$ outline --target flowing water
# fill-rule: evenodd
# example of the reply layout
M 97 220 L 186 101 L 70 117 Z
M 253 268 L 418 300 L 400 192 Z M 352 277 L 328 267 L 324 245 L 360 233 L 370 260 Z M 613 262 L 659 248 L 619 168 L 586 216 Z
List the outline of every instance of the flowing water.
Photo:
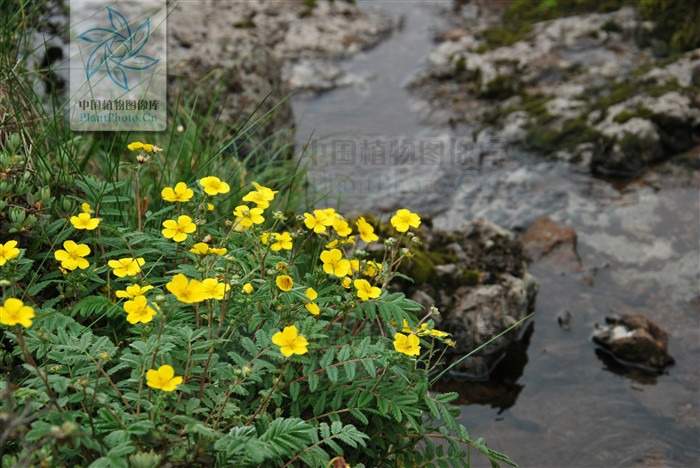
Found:
M 370 77 L 364 85 L 337 89 L 312 98 L 296 97 L 293 103 L 301 142 L 332 135 L 311 145 L 307 157 L 313 186 L 320 192 L 341 197 L 345 212 L 375 211 L 382 214 L 403 206 L 433 217 L 437 227 L 454 228 L 476 217 L 485 217 L 516 231 L 527 229 L 536 218 L 546 215 L 576 230 L 583 271 L 559 274 L 542 262 L 529 266 L 540 285 L 533 321 L 515 353 L 515 370 L 509 370 L 488 388 L 453 381 L 448 387 L 461 393 L 462 420 L 474 437 L 484 437 L 492 448 L 503 451 L 522 466 L 700 466 L 699 400 L 700 384 L 699 197 L 697 175 L 669 176 L 653 170 L 640 179 L 624 185 L 595 178 L 585 171 L 500 146 L 497 141 L 471 145 L 470 129 L 430 125 L 427 105 L 403 86 L 422 68 L 431 49 L 434 29 L 444 23 L 439 11 L 450 8 L 450 1 L 428 2 L 372 2 L 404 18 L 403 26 L 373 49 L 340 63 L 350 73 Z M 597 350 L 590 338 L 595 324 L 615 313 L 641 313 L 669 332 L 669 351 L 677 360 L 664 374 L 651 376 L 621 367 Z M 560 329 L 556 316 L 566 310 L 572 315 L 571 330 Z M 488 466 L 487 460 L 476 458 L 474 466 Z M 493 390 L 501 397 L 488 397 Z

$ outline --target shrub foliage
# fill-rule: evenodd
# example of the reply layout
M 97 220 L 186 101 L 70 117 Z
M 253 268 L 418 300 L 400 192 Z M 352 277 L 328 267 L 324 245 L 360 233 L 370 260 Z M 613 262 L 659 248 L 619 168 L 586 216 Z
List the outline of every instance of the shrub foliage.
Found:
M 2 466 L 101 467 L 220 467 L 431 466 L 469 466 L 472 448 L 496 462 L 513 463 L 471 436 L 456 420 L 459 408 L 448 405 L 457 395 L 432 392 L 429 378 L 439 366 L 439 350 L 452 343 L 447 335 L 435 329 L 429 314 L 419 320 L 420 305 L 387 287 L 418 238 L 412 232 L 421 218 L 403 209 L 391 219 L 397 237 L 379 240 L 368 222 L 348 220 L 331 208 L 316 209 L 299 216 L 274 210 L 284 194 L 254 182 L 232 211 L 222 202 L 231 189 L 225 179 L 212 176 L 176 181 L 169 187 L 139 187 L 164 198 L 157 211 L 144 210 L 132 187 L 159 147 L 133 143 L 126 159 L 132 176 L 110 181 L 84 175 L 73 180 L 77 191 L 31 222 L 36 236 L 20 235 L 25 220 L 13 220 L 6 238 L 0 244 L 2 366 L 7 378 L 0 383 Z M 18 156 L 20 143 L 15 139 L 0 159 L 29 188 L 33 171 L 27 158 Z M 16 183 L 5 184 L 4 204 L 11 210 L 17 200 Z M 381 261 L 371 261 L 367 251 L 377 246 L 384 252 Z M 40 193 L 34 203 L 53 201 L 50 193 Z

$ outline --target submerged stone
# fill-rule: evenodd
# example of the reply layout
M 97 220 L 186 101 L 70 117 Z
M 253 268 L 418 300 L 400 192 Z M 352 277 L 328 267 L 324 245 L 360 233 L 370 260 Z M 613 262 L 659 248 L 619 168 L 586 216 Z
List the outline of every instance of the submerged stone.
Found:
M 593 337 L 593 341 L 609 352 L 616 358 L 626 364 L 629 363 L 659 370 L 675 362 L 674 358 L 668 353 L 668 336 L 666 332 L 642 315 L 629 315 L 625 314 L 618 317 L 606 317 L 606 325 L 597 324 Z

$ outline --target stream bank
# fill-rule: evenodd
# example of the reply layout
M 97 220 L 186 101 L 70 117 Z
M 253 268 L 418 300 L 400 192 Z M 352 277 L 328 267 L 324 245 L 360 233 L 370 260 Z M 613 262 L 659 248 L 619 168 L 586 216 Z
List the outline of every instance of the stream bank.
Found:
M 558 225 L 571 228 L 576 235 L 577 269 L 555 264 L 545 256 L 530 264 L 528 271 L 540 282 L 533 318 L 521 337 L 484 383 L 453 379 L 441 389 L 460 392 L 464 424 L 498 450 L 504 451 L 522 466 L 694 466 L 700 461 L 699 378 L 697 363 L 699 358 L 700 302 L 697 235 L 699 224 L 697 153 L 694 149 L 663 162 L 646 161 L 650 169 L 634 172 L 638 176 L 620 180 L 592 174 L 590 165 L 530 149 L 506 139 L 497 124 L 485 128 L 483 117 L 507 104 L 495 98 L 461 108 L 472 120 L 451 118 L 459 101 L 431 100 L 424 90 L 412 86 L 431 72 L 430 56 L 440 47 L 455 15 L 451 1 L 420 4 L 405 2 L 372 2 L 403 18 L 401 27 L 374 48 L 336 64 L 351 73 L 374 77 L 362 84 L 333 90 L 313 97 L 297 96 L 292 102 L 298 122 L 298 146 L 307 145 L 304 161 L 308 163 L 311 186 L 332 205 L 338 195 L 344 212 L 371 212 L 385 220 L 399 207 L 431 216 L 436 227 L 453 231 L 478 218 L 485 218 L 521 235 L 545 215 Z M 648 374 L 621 366 L 597 349 L 591 338 L 595 325 L 614 313 L 643 314 L 669 333 L 669 351 L 677 361 L 662 374 Z M 671 64 L 651 68 L 644 73 L 682 75 L 684 68 Z M 597 59 L 592 50 L 582 46 L 580 58 Z M 601 63 L 618 59 L 613 51 L 603 55 Z M 446 78 L 440 84 L 457 89 L 459 85 Z M 482 466 L 487 460 L 473 460 L 475 466 Z M 452 33 L 450 43 L 461 40 Z

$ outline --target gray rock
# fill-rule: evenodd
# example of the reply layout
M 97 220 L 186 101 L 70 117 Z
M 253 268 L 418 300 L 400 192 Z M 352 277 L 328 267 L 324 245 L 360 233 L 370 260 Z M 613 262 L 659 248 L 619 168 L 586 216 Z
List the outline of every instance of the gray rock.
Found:
M 270 48 L 260 41 L 248 29 L 237 29 L 231 26 L 240 18 L 239 3 L 221 2 L 214 3 L 182 2 L 174 9 L 168 19 L 168 49 L 169 101 L 174 104 L 183 92 L 198 90 L 202 93 L 197 100 L 198 110 L 203 114 L 214 101 L 214 115 L 220 115 L 219 124 L 234 127 L 241 124 L 270 93 L 262 106 L 253 116 L 253 120 L 259 118 L 277 106 L 277 110 L 268 118 L 259 135 L 260 140 L 275 135 L 284 138 L 284 131 L 294 128 L 294 120 L 290 103 L 283 101 L 289 92 L 282 81 L 280 62 L 272 55 Z M 219 97 L 215 97 L 220 81 L 224 84 Z
M 606 325 L 597 324 L 593 337 L 594 342 L 610 352 L 620 361 L 655 369 L 661 369 L 675 362 L 674 358 L 668 353 L 668 336 L 666 332 L 642 315 L 622 315 L 618 317 L 606 317 Z
M 441 317 L 434 317 L 438 328 L 452 334 L 457 344 L 447 352 L 446 359 L 448 363 L 459 359 L 522 319 L 532 310 L 538 287 L 537 281 L 526 271 L 526 263 L 522 245 L 515 235 L 490 221 L 479 219 L 454 231 L 446 232 L 435 229 L 424 231 L 427 251 L 454 253 L 465 259 L 455 263 L 448 263 L 434 266 L 434 279 L 428 283 L 408 286 L 407 294 L 425 306 L 426 299 L 432 299 L 441 312 Z M 496 340 L 479 352 L 462 362 L 457 371 L 469 378 L 479 378 L 469 373 L 481 373 L 480 369 L 487 373 L 501 358 L 507 348 L 519 338 L 519 328 Z M 476 276 L 472 273 L 464 275 L 468 272 L 479 272 Z
M 441 329 L 452 334 L 457 344 L 454 360 L 459 359 L 459 355 L 469 353 L 524 318 L 532 309 L 538 286 L 531 274 L 527 273 L 521 279 L 508 274 L 502 275 L 498 284 L 485 285 L 470 289 L 464 296 L 455 300 L 453 307 L 446 311 L 440 325 Z M 498 362 L 506 348 L 517 340 L 519 334 L 517 330 L 502 336 L 465 360 L 466 368 L 478 368 L 482 362 L 490 369 Z

